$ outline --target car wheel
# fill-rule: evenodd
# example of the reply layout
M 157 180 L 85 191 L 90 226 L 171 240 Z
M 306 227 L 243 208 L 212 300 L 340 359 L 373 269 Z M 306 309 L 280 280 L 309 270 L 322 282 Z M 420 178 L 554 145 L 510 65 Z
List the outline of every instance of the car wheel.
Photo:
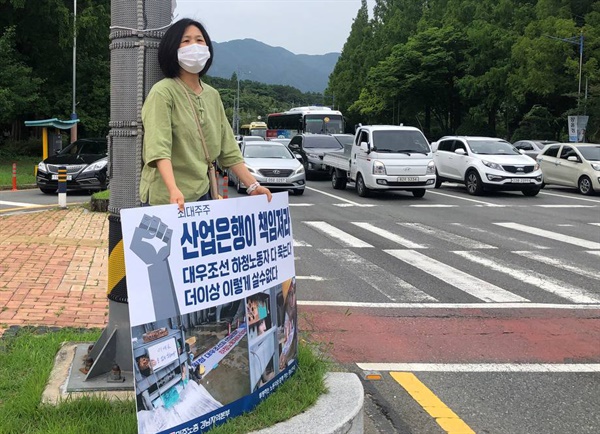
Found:
M 338 170 L 333 168 L 331 177 L 332 183 L 333 188 L 342 190 L 346 188 L 346 177 L 342 177 L 338 176 Z
M 476 170 L 472 170 L 467 173 L 465 182 L 467 189 L 468 193 L 472 195 L 481 195 L 483 191 L 483 187 L 481 179 L 479 175 Z
M 536 188 L 532 189 L 528 189 L 522 190 L 522 194 L 526 196 L 531 197 L 536 196 L 540 191 L 540 189 Z
M 356 182 L 356 188 L 357 192 L 360 197 L 368 197 L 370 193 L 370 191 L 366 186 L 364 182 L 364 180 L 361 174 L 358 174 Z
M 425 195 L 426 191 L 425 189 L 417 189 L 412 191 L 413 196 L 417 198 L 421 198 Z
M 581 194 L 588 195 L 592 195 L 594 192 L 591 179 L 587 176 L 583 176 L 579 179 L 578 184 L 578 189 Z
M 40 188 L 41 192 L 43 192 L 45 194 L 52 194 L 56 193 L 57 190 L 56 189 Z
M 293 189 L 293 194 L 297 196 L 299 196 L 303 195 L 305 190 L 303 189 L 295 189 L 294 191 Z
M 247 193 L 246 189 L 242 187 L 240 181 L 238 180 L 236 188 L 237 192 L 241 194 L 246 193 Z
M 436 176 L 435 187 L 436 189 L 441 187 L 442 181 L 436 169 L 436 173 L 435 171 Z

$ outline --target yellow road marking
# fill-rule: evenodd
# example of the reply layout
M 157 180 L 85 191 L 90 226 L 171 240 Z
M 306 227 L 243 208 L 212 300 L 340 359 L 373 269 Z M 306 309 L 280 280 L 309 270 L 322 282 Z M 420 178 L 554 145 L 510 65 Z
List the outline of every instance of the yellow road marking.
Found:
M 390 374 L 413 398 L 416 402 L 420 404 L 427 413 L 434 418 L 439 425 L 449 434 L 476 434 L 473 430 L 448 407 L 411 372 L 390 372 Z

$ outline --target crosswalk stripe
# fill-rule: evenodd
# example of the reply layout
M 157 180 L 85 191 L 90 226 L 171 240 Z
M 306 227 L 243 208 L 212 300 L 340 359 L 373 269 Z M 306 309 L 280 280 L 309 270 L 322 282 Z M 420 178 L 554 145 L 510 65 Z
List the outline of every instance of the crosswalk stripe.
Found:
M 333 226 L 328 223 L 321 221 L 304 221 L 303 223 L 323 233 L 346 247 L 367 248 L 373 248 L 373 246 Z
M 461 290 L 483 301 L 490 302 L 528 302 L 529 300 L 505 290 L 497 286 L 466 273 L 413 250 L 383 250 L 387 253 L 415 267 L 420 270 Z
M 514 243 L 520 243 L 535 249 L 541 250 L 544 249 L 550 249 L 550 247 L 537 244 L 524 240 L 503 235 L 501 237 L 504 242 L 508 241 Z M 483 234 L 488 237 L 491 236 L 490 232 L 483 229 L 474 227 L 470 227 L 469 230 L 472 232 L 477 232 Z M 463 226 L 463 223 L 450 223 L 453 225 L 459 226 Z
M 594 208 L 597 206 L 593 205 L 578 205 L 558 204 L 548 204 L 544 205 L 533 205 L 537 207 L 548 208 Z
M 454 243 L 468 249 L 496 249 L 497 247 L 464 237 L 460 235 L 450 233 L 427 226 L 420 223 L 405 223 L 399 222 L 398 225 L 408 228 L 413 229 L 426 234 L 434 236 L 440 239 Z
M 600 280 L 600 275 L 597 270 L 587 269 L 575 265 L 571 263 L 567 263 L 562 260 L 539 254 L 535 252 L 529 251 L 513 251 L 512 253 L 549 265 L 553 267 L 562 269 L 579 275 L 597 280 Z
M 540 373 L 590 373 L 600 372 L 600 364 L 568 363 L 570 364 L 548 363 L 531 364 L 507 363 L 453 364 L 420 363 L 356 363 L 358 368 L 365 371 L 389 371 L 412 372 L 511 372 Z
M 298 240 L 294 239 L 293 242 L 294 247 L 312 247 L 311 245 L 306 242 L 302 241 L 303 240 Z
M 427 246 L 415 243 L 400 236 L 391 232 L 385 230 L 372 225 L 372 224 L 364 222 L 352 222 L 352 224 L 396 243 L 408 248 L 417 249 L 423 249 L 427 248 Z
M 342 249 L 319 249 L 324 255 L 334 260 L 345 269 L 368 284 L 391 301 L 437 301 L 435 298 L 418 289 L 412 285 L 371 262 L 366 260 L 350 250 Z M 386 292 L 388 288 L 396 289 L 399 295 L 391 295 Z
M 528 234 L 535 235 L 578 246 L 587 249 L 600 249 L 600 243 L 595 242 L 554 232 L 542 229 L 517 223 L 503 222 L 496 222 L 495 225 L 528 233 Z
M 454 251 L 454 253 L 463 258 L 471 261 L 484 267 L 488 270 L 492 270 L 506 274 L 525 283 L 538 287 L 544 291 L 549 292 L 576 303 L 600 303 L 600 297 L 593 294 L 585 290 L 537 272 L 516 267 L 514 264 L 509 264 L 496 258 L 491 259 L 483 257 L 481 252 L 458 251 Z
M 589 223 L 590 225 L 599 226 L 600 226 L 600 223 Z

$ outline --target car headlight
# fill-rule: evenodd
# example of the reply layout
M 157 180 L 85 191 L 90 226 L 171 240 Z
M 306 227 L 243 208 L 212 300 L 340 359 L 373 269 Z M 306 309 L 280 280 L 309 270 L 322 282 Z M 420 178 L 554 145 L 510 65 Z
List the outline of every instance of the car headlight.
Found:
M 537 162 L 534 166 L 534 171 L 536 171 L 540 169 L 540 166 Z
M 504 170 L 501 165 L 491 162 L 483 160 L 482 159 L 482 163 L 486 166 L 492 169 L 498 170 L 500 171 L 504 171 Z
M 591 166 L 594 170 L 599 171 L 600 171 L 600 163 L 591 163 Z
M 305 172 L 304 166 L 302 165 L 301 165 L 293 172 L 293 176 L 294 175 L 300 174 Z
M 373 162 L 373 174 L 376 175 L 386 175 L 386 171 L 385 166 L 381 161 L 377 161 L 377 160 Z
M 107 166 L 108 161 L 109 160 L 105 159 L 104 160 L 100 160 L 93 163 L 86 167 L 82 172 L 82 173 L 98 171 L 102 169 Z
M 44 162 L 40 162 L 38 165 L 38 172 L 48 173 L 47 169 L 46 164 Z
M 432 161 L 430 161 L 427 166 L 426 173 L 427 174 L 435 174 L 435 163 Z

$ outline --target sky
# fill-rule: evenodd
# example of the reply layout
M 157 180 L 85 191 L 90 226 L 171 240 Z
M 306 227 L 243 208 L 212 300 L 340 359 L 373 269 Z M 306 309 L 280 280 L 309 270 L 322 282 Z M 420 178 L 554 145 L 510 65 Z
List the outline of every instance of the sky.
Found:
M 176 4 L 173 19 L 192 18 L 202 23 L 214 42 L 225 42 L 233 40 L 251 38 L 271 46 L 284 48 L 295 54 L 324 54 L 332 52 L 341 52 L 350 32 L 352 23 L 361 7 L 361 0 L 173 0 Z M 367 3 L 371 12 L 376 0 L 368 0 Z

